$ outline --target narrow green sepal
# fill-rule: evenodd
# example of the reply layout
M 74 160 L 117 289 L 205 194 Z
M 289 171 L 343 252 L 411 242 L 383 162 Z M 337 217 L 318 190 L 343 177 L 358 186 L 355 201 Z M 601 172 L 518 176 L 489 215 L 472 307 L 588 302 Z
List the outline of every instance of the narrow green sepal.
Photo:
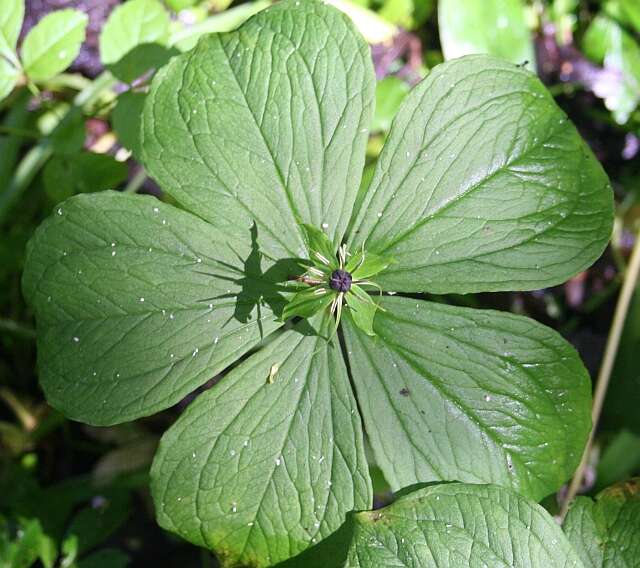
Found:
M 362 280 L 378 274 L 387 268 L 393 261 L 391 258 L 375 254 L 360 250 L 352 256 L 346 266 L 346 270 L 351 273 L 354 280 Z
M 376 334 L 373 329 L 373 322 L 378 306 L 377 302 L 359 286 L 354 285 L 346 296 L 346 302 L 355 325 L 368 335 L 375 336 Z
M 328 290 L 323 293 L 317 292 L 324 287 L 320 286 L 315 286 L 296 293 L 285 307 L 282 314 L 282 320 L 284 321 L 296 316 L 308 318 L 330 305 L 336 295 Z
M 336 253 L 334 245 L 328 237 L 323 231 L 312 225 L 306 224 L 299 224 L 305 236 L 305 240 L 309 253 L 309 258 L 317 265 L 324 265 L 334 269 L 338 269 L 338 263 L 336 257 Z

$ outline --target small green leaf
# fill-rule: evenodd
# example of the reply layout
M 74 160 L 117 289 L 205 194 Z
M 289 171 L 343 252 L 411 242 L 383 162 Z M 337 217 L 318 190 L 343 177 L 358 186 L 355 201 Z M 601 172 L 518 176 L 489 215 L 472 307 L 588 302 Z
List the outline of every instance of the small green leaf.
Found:
M 636 31 L 640 33 L 640 4 L 635 0 L 619 0 L 621 10 L 631 24 L 635 27 Z
M 306 328 L 284 333 L 230 373 L 215 387 L 197 398 L 163 437 L 151 471 L 153 495 L 159 522 L 163 527 L 198 545 L 214 549 L 224 565 L 261 567 L 274 565 L 300 552 L 333 533 L 343 524 L 349 511 L 370 507 L 372 502 L 371 487 L 358 412 L 338 343 L 310 333 Z M 277 378 L 271 383 L 266 380 L 274 364 L 278 366 Z
M 179 53 L 178 49 L 172 48 L 168 48 L 162 45 L 155 43 L 144 43 L 136 46 L 129 51 L 118 61 L 107 66 L 112 74 L 123 82 L 131 84 L 132 83 L 150 70 L 156 70 L 160 68 L 168 62 L 170 58 Z
M 82 150 L 86 136 L 85 118 L 80 108 L 64 104 L 57 108 L 52 108 L 49 115 L 46 114 L 41 116 L 41 131 L 49 136 L 49 141 L 54 153 L 66 155 L 79 153 Z
M 55 156 L 48 162 L 43 171 L 43 179 L 45 190 L 54 203 L 58 203 L 78 193 L 98 192 L 108 189 L 116 189 L 121 183 L 127 179 L 128 171 L 126 164 L 119 162 L 109 155 L 86 152 L 64 156 Z
M 282 314 L 282 320 L 284 321 L 296 316 L 308 318 L 329 306 L 335 297 L 335 293 L 329 291 L 328 287 L 315 286 L 296 293 L 285 307 Z M 324 292 L 319 292 L 319 290 L 324 290 Z
M 273 258 L 295 258 L 304 256 L 305 245 L 299 222 L 324 228 L 337 249 L 346 228 L 361 177 L 372 112 L 375 80 L 368 46 L 342 13 L 319 2 L 284 0 L 256 14 L 236 32 L 203 36 L 194 50 L 173 59 L 155 75 L 143 114 L 142 141 L 145 168 L 165 190 L 184 206 L 217 227 L 232 233 L 255 222 L 258 228 L 263 252 Z
M 102 503 L 98 506 L 90 505 L 79 510 L 70 521 L 66 532 L 67 538 L 75 536 L 78 554 L 82 554 L 100 544 L 118 529 L 127 519 L 131 512 L 131 503 L 127 493 L 112 493 L 102 498 Z
M 570 476 L 579 462 L 590 428 L 590 383 L 588 375 L 574 349 L 555 332 L 527 318 L 500 312 L 463 308 L 396 297 L 382 297 L 373 328 L 377 337 L 372 339 L 359 332 L 347 318 L 344 330 L 353 379 L 366 428 L 377 461 L 394 491 L 419 482 L 458 480 L 474 483 L 493 483 L 512 487 L 524 495 L 538 500 L 558 489 Z
M 388 21 L 408 29 L 414 29 L 420 25 L 426 20 L 433 9 L 435 4 L 435 0 L 385 0 L 379 12 L 380 15 Z
M 376 302 L 358 285 L 353 285 L 350 291 L 346 296 L 346 301 L 352 319 L 354 324 L 368 335 L 372 336 L 376 335 L 373 329 L 373 322 L 378 306 Z
M 469 56 L 439 65 L 406 97 L 376 165 L 376 172 L 351 230 L 351 251 L 365 243 L 368 251 L 394 258 L 395 262 L 376 279 L 388 291 L 451 293 L 535 289 L 558 284 L 591 264 L 601 253 L 609 240 L 613 218 L 613 199 L 608 179 L 599 163 L 543 85 L 532 73 L 494 57 Z
M 471 54 L 487 54 L 497 56 L 518 64 L 528 62 L 529 69 L 535 69 L 535 57 L 532 36 L 525 18 L 525 6 L 523 0 L 484 0 L 480 3 L 475 0 L 439 0 L 438 9 L 438 18 L 440 39 L 444 55 L 447 60 Z
M 409 566 L 418 568 L 460 568 L 464 567 L 507 568 L 584 568 L 579 558 L 555 521 L 542 507 L 509 490 L 491 485 L 473 485 L 450 483 L 420 489 L 400 498 L 391 505 L 375 511 L 356 513 L 354 537 L 346 566 L 352 568 Z
M 8 61 L 1 56 L 0 57 L 0 102 L 12 92 L 20 75 L 20 71 Z
M 378 82 L 376 88 L 376 98 L 375 113 L 372 128 L 373 131 L 379 131 L 388 132 L 392 123 L 393 119 L 396 115 L 400 107 L 402 102 L 410 91 L 410 87 L 406 82 L 395 76 L 389 76 Z
M 99 40 L 101 61 L 106 66 L 111 66 L 118 63 L 132 50 L 142 44 L 156 43 L 163 45 L 168 41 L 170 21 L 169 14 L 162 4 L 156 0 L 129 0 L 113 10 L 104 26 Z
M 277 284 L 289 268 L 286 262 L 272 263 L 263 258 L 257 246 L 257 233 L 247 228 L 244 241 L 230 242 L 229 236 L 189 213 L 178 210 L 151 197 L 105 192 L 77 196 L 63 203 L 39 229 L 29 244 L 23 281 L 24 294 L 37 313 L 41 384 L 50 403 L 69 417 L 96 425 L 107 425 L 148 415 L 170 406 L 221 371 L 282 324 L 277 316 L 285 303 Z
M 140 141 L 140 135 L 141 117 L 146 97 L 145 93 L 127 91 L 118 97 L 118 101 L 116 106 L 111 115 L 113 129 L 115 130 L 119 142 L 126 148 L 132 151 L 133 155 L 138 158 L 141 154 Z
M 332 269 L 338 268 L 338 262 L 336 256 L 336 252 L 335 248 L 325 232 L 312 225 L 306 224 L 299 224 L 302 230 L 304 235 L 308 253 L 308 258 L 312 260 L 315 264 L 320 264 Z
M 17 42 L 23 22 L 24 14 L 24 0 L 3 0 L 0 12 L 0 60 L 6 58 L 15 63 L 16 63 L 16 56 L 15 54 Z
M 78 55 L 81 45 L 85 38 L 85 34 L 88 18 L 84 13 L 71 9 L 66 9 L 53 12 L 42 18 L 35 27 L 30 30 L 21 47 L 22 60 L 25 71 L 32 81 L 44 81 L 53 77 L 67 68 Z
M 565 533 L 584 563 L 585 568 L 616 568 L 637 566 L 640 555 L 640 499 L 640 478 L 635 478 L 605 489 L 596 496 L 595 501 L 588 497 L 577 497 L 570 509 L 563 526 Z

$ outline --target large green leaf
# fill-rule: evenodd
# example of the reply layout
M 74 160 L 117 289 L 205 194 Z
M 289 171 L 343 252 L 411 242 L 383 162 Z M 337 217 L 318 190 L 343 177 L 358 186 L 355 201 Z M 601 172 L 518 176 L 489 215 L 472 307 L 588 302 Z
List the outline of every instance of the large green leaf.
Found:
M 225 377 L 222 382 L 196 400 L 164 436 L 152 468 L 152 489 L 160 524 L 196 544 L 211 548 L 229 565 L 269 566 L 294 555 L 331 534 L 344 522 L 347 512 L 370 507 L 372 495 L 359 417 L 337 340 L 329 342 L 321 337 L 288 331 Z
M 378 463 L 394 490 L 416 483 L 438 480 L 457 480 L 476 483 L 489 482 L 512 487 L 527 496 L 538 500 L 559 488 L 577 466 L 590 429 L 590 388 L 588 376 L 576 352 L 557 333 L 527 318 L 493 311 L 469 309 L 408 299 L 386 297 L 380 304 L 386 311 L 377 311 L 374 322 L 375 339 L 357 332 L 349 319 L 345 329 L 350 365 L 363 418 Z
M 66 69 L 78 55 L 81 45 L 85 38 L 85 31 L 88 20 L 87 15 L 77 10 L 67 9 L 53 12 L 45 16 L 27 35 L 21 47 L 21 52 L 24 69 L 28 76 L 34 81 L 43 81 L 49 79 Z
M 586 568 L 632 568 L 638 566 L 640 555 L 640 477 L 611 487 L 599 493 L 594 500 L 588 497 L 578 497 L 571 507 L 563 526 L 568 538 L 579 554 Z
M 116 64 L 128 53 L 139 45 L 153 43 L 164 44 L 168 40 L 170 21 L 169 14 L 162 4 L 157 0 L 130 0 L 116 8 L 111 14 L 100 35 L 100 54 L 101 60 L 104 65 Z
M 391 505 L 377 511 L 360 513 L 355 516 L 355 533 L 347 564 L 349 568 L 392 567 L 431 568 L 584 568 L 579 558 L 551 516 L 540 506 L 511 491 L 491 485 L 469 485 L 454 483 L 428 487 L 406 495 Z
M 589 265 L 600 255 L 609 238 L 612 224 L 612 195 L 606 174 L 572 125 L 537 78 L 519 67 L 487 56 L 469 56 L 440 65 L 409 94 L 393 124 L 389 139 L 379 158 L 375 174 L 354 227 L 357 232 L 351 238 L 357 249 L 365 240 L 368 251 L 387 254 L 397 260 L 377 280 L 388 290 L 443 293 L 531 289 L 558 284 Z
M 15 62 L 15 51 L 24 16 L 24 0 L 3 0 L 0 12 L 0 57 L 3 56 Z
M 237 32 L 204 36 L 193 51 L 175 58 L 156 75 L 143 115 L 142 142 L 146 168 L 168 193 L 190 210 L 232 235 L 255 221 L 259 229 L 261 246 L 267 254 L 277 257 L 302 255 L 305 248 L 298 221 L 324 228 L 336 245 L 345 231 L 361 176 L 374 94 L 374 76 L 368 47 L 346 17 L 336 10 L 319 2 L 296 2 L 288 0 L 264 10 L 245 23 Z
M 234 361 L 280 324 L 273 312 L 281 303 L 275 283 L 279 265 L 262 265 L 254 231 L 238 244 L 230 244 L 226 235 L 196 217 L 148 197 L 107 192 L 70 198 L 37 231 L 29 246 L 23 283 L 24 293 L 37 313 L 40 380 L 50 403 L 72 418 L 97 425 L 116 423 L 156 412 L 173 404 Z
M 440 40 L 445 58 L 452 59 L 471 54 L 488 54 L 500 57 L 517 64 L 523 64 L 527 62 L 531 69 L 535 69 L 535 57 L 532 36 L 525 18 L 525 8 L 523 0 L 484 0 L 480 3 L 476 0 L 438 0 L 438 19 Z

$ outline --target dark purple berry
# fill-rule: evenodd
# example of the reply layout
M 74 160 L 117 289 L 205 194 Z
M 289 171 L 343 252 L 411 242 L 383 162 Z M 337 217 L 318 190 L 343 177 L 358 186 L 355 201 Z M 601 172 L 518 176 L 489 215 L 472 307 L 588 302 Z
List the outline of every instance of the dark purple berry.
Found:
M 351 287 L 352 283 L 352 277 L 350 273 L 341 269 L 339 269 L 334 271 L 331 275 L 329 283 L 330 287 L 336 291 L 345 293 L 349 291 Z

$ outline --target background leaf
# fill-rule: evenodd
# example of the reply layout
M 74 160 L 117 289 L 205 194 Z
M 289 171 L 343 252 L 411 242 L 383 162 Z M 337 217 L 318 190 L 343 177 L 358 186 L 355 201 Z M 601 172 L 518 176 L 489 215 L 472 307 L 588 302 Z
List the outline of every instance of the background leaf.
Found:
M 220 384 L 198 398 L 163 437 L 152 468 L 152 489 L 160 524 L 197 545 L 212 548 L 227 565 L 269 566 L 295 555 L 336 531 L 345 520 L 347 511 L 371 507 L 371 485 L 363 444 L 360 420 L 337 341 L 328 342 L 325 338 L 301 333 L 309 333 L 306 322 L 299 330 L 286 332 L 226 376 Z M 280 365 L 272 383 L 267 379 L 274 364 Z
M 54 11 L 42 18 L 35 27 L 30 30 L 23 43 L 21 49 L 22 60 L 25 71 L 32 81 L 44 81 L 51 78 L 66 69 L 78 55 L 81 45 L 85 38 L 85 30 L 88 20 L 86 15 L 79 11 L 71 9 Z
M 406 97 L 376 166 L 376 171 L 351 234 L 352 248 L 359 248 L 364 241 L 368 251 L 393 257 L 397 261 L 376 279 L 385 289 L 409 292 L 456 293 L 533 289 L 558 284 L 591 264 L 601 253 L 610 236 L 612 224 L 612 196 L 606 174 L 580 136 L 539 80 L 532 74 L 509 63 L 487 56 L 469 56 L 440 65 Z
M 582 559 L 585 568 L 618 568 L 636 566 L 640 553 L 640 541 L 637 537 L 640 533 L 640 479 L 636 478 L 611 487 L 599 493 L 594 500 L 588 497 L 577 497 L 570 509 L 563 526 L 568 538 Z
M 22 287 L 38 318 L 38 346 L 41 384 L 50 403 L 72 418 L 96 425 L 113 424 L 150 414 L 171 406 L 240 357 L 281 324 L 273 312 L 284 303 L 273 280 L 281 277 L 278 266 L 264 262 L 247 228 L 246 240 L 236 243 L 197 217 L 149 197 L 106 192 L 69 199 L 41 226 L 30 243 Z M 290 270 L 285 262 L 281 272 Z
M 627 122 L 631 113 L 637 106 L 640 101 L 640 47 L 632 35 L 626 31 L 619 23 L 605 15 L 599 14 L 591 23 L 583 38 L 582 45 L 587 56 L 619 75 L 618 80 L 606 80 L 594 85 L 594 92 L 603 99 L 607 108 L 612 111 L 614 117 L 618 123 L 623 124 Z
M 10 94 L 13 90 L 20 75 L 19 70 L 13 66 L 10 62 L 4 59 L 0 55 L 0 101 Z
M 24 0 L 3 0 L 0 12 L 0 57 L 3 56 L 13 61 L 15 60 L 15 53 L 17 42 L 23 22 L 24 14 Z
M 277 258 L 304 256 L 305 246 L 297 222 L 323 227 L 336 245 L 345 230 L 362 171 L 368 127 L 371 121 L 374 79 L 369 49 L 344 15 L 333 8 L 317 2 L 283 1 L 251 18 L 235 33 L 205 36 L 194 50 L 174 59 L 157 74 L 145 106 L 142 133 L 145 168 L 163 188 L 187 208 L 232 235 L 256 221 L 264 254 Z
M 357 332 L 348 317 L 344 328 L 350 367 L 366 429 L 378 464 L 394 491 L 419 482 L 459 480 L 469 482 L 489 482 L 512 487 L 524 495 L 538 500 L 558 489 L 569 477 L 579 462 L 590 428 L 590 385 L 587 373 L 574 349 L 552 330 L 524 317 L 493 311 L 469 309 L 402 298 L 384 297 L 374 320 L 375 340 Z
M 141 156 L 140 139 L 141 115 L 142 115 L 146 94 L 137 92 L 127 91 L 119 96 L 117 104 L 111 115 L 112 125 L 120 143 L 126 148 L 132 151 L 133 155 L 137 157 Z
M 110 66 L 119 62 L 132 50 L 142 44 L 156 43 L 162 45 L 168 40 L 170 20 L 169 14 L 162 4 L 156 0 L 130 0 L 114 9 L 103 29 L 99 39 L 101 61 L 106 66 Z
M 459 568 L 463 566 L 502 568 L 583 568 L 579 558 L 551 516 L 540 506 L 511 491 L 491 485 L 470 485 L 452 483 L 428 487 L 412 492 L 384 509 L 356 514 L 355 536 L 350 552 L 347 567 L 352 568 L 378 566 L 410 566 L 424 568 Z
M 535 56 L 531 32 L 528 28 L 525 16 L 525 8 L 523 0 L 485 0 L 481 3 L 474 0 L 438 0 L 438 19 L 440 39 L 444 55 L 447 60 L 471 54 L 487 54 L 497 56 L 518 64 L 528 62 L 527 66 L 531 69 L 535 69 Z
M 43 179 L 45 190 L 54 203 L 58 203 L 77 193 L 97 192 L 109 189 L 116 189 L 123 181 L 127 179 L 128 171 L 126 164 L 119 162 L 109 155 L 85 152 L 64 156 L 55 156 L 48 162 L 43 171 Z

